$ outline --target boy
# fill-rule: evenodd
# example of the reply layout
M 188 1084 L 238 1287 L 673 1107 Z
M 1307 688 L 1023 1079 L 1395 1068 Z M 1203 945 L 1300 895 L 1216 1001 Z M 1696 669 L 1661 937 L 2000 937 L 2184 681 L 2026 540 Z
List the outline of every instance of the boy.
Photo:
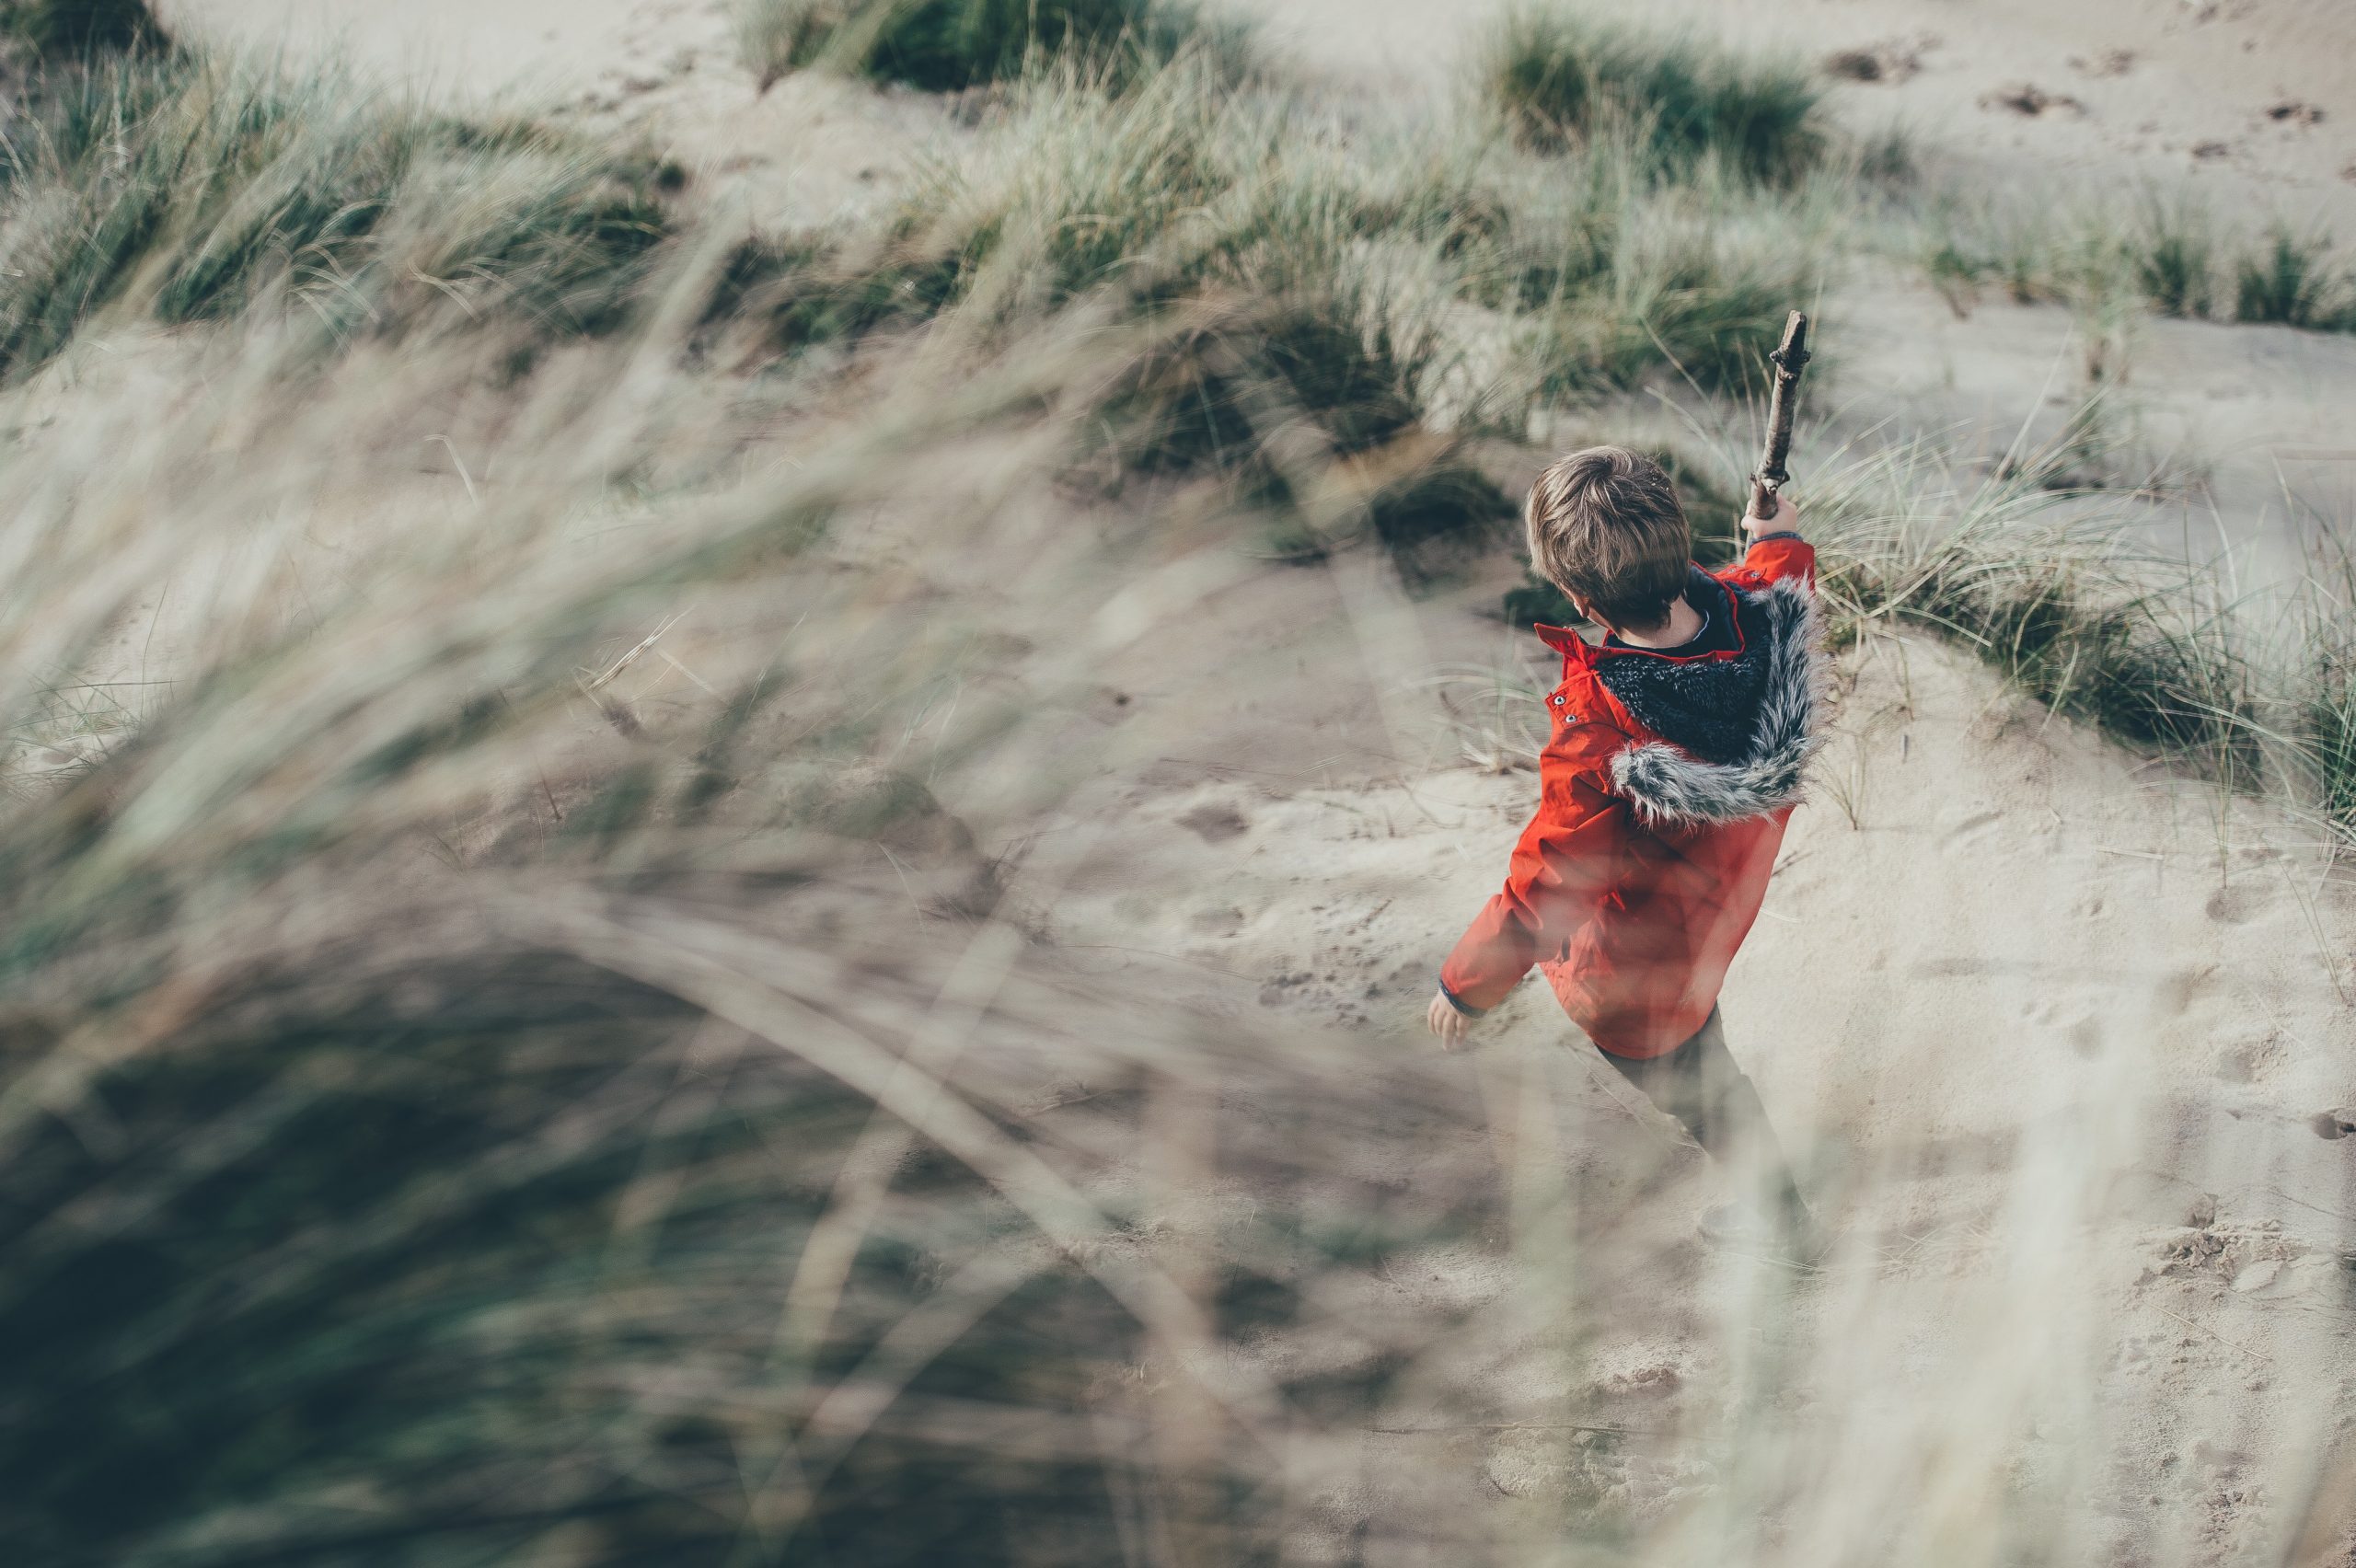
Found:
M 1691 563 L 1691 532 L 1669 476 L 1657 463 L 1620 447 L 1577 451 L 1549 467 L 1530 491 L 1525 516 L 1533 565 L 1606 634 L 1597 646 L 1561 628 L 1537 627 L 1539 637 L 1564 656 L 1564 680 L 1547 696 L 1552 732 L 1541 756 L 1541 805 L 1514 851 L 1507 879 L 1447 958 L 1426 1021 L 1447 1050 L 1461 1044 L 1472 1020 L 1501 1002 L 1534 963 L 1544 970 L 1565 1010 L 1614 1066 L 1686 1129 L 1716 1163 L 1761 1176 L 1769 1212 L 1727 1204 L 1703 1218 L 1704 1234 L 1801 1249 L 1807 1218 L 1754 1088 L 1727 1053 L 1715 1005 L 1730 961 L 1756 918 L 1806 765 L 1819 744 L 1813 550 L 1799 535 L 1797 510 L 1779 498 L 1772 517 L 1741 520 L 1751 543 L 1739 565 L 1710 574 Z

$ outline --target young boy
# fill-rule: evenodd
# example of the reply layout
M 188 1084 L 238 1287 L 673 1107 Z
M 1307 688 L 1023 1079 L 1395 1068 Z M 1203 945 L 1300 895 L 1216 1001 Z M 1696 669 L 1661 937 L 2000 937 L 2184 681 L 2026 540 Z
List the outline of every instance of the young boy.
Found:
M 1568 455 L 1543 472 L 1527 501 L 1526 525 L 1534 567 L 1606 634 L 1593 646 L 1565 628 L 1538 626 L 1538 636 L 1564 656 L 1563 681 L 1547 697 L 1552 731 L 1540 760 L 1541 804 L 1515 849 L 1507 879 L 1448 957 L 1426 1020 L 1446 1049 L 1457 1048 L 1473 1019 L 1499 1004 L 1534 964 L 1544 971 L 1566 1012 L 1619 1071 L 1680 1123 L 1716 1162 L 1762 1179 L 1768 1209 L 1726 1205 L 1704 1218 L 1704 1233 L 1801 1247 L 1806 1217 L 1754 1087 L 1728 1055 L 1715 1005 L 1730 962 L 1754 921 L 1817 735 L 1817 663 L 1811 547 L 1799 536 L 1797 509 L 1779 499 L 1772 517 L 1741 520 L 1751 543 L 1739 565 L 1710 574 L 1691 562 L 1691 531 L 1667 472 L 1638 454 L 1608 445 Z

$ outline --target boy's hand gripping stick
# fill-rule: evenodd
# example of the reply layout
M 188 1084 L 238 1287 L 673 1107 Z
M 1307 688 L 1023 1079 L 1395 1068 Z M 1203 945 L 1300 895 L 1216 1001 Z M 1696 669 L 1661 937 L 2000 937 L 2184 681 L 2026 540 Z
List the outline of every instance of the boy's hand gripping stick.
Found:
M 1761 466 L 1752 477 L 1748 515 L 1761 519 L 1773 517 L 1780 487 L 1789 477 L 1785 465 L 1790 443 L 1796 388 L 1810 355 L 1807 348 L 1807 318 L 1802 311 L 1791 311 L 1779 346 L 1769 357 L 1775 369 L 1765 444 Z

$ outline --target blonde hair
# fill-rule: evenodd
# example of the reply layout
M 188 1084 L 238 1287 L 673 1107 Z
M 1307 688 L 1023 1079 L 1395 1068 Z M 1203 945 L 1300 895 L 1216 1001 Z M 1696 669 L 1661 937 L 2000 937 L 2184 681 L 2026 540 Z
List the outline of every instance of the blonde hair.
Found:
M 1536 571 L 1565 593 L 1583 600 L 1606 622 L 1635 630 L 1650 630 L 1663 624 L 1686 584 L 1692 552 L 1691 531 L 1670 478 L 1658 463 L 1622 446 L 1597 446 L 1568 455 L 1547 467 L 1531 489 L 1524 513 L 1530 548 Z

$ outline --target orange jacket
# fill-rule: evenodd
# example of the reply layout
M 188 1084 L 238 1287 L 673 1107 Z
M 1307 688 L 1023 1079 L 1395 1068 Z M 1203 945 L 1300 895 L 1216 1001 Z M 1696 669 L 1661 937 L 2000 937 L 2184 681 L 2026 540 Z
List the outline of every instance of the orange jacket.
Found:
M 1709 575 L 1737 627 L 1736 647 L 1679 658 L 1641 649 L 1592 646 L 1563 628 L 1537 627 L 1540 637 L 1564 656 L 1563 682 L 1547 697 L 1553 725 L 1541 758 L 1539 809 L 1515 848 L 1507 879 L 1457 944 L 1441 970 L 1441 987 L 1461 1009 L 1474 1014 L 1499 1004 L 1533 964 L 1542 968 L 1568 1015 L 1604 1050 L 1631 1059 L 1662 1055 L 1697 1032 L 1712 1011 L 1733 956 L 1755 921 L 1806 765 L 1815 747 L 1819 694 L 1812 548 L 1794 535 L 1759 539 L 1738 565 Z M 1734 748 L 1714 760 L 1696 755 L 1646 725 L 1605 680 L 1607 662 L 1639 658 L 1680 664 L 1753 659 L 1743 671 L 1756 712 L 1733 717 Z M 1677 681 L 1681 672 L 1614 670 L 1613 676 Z

